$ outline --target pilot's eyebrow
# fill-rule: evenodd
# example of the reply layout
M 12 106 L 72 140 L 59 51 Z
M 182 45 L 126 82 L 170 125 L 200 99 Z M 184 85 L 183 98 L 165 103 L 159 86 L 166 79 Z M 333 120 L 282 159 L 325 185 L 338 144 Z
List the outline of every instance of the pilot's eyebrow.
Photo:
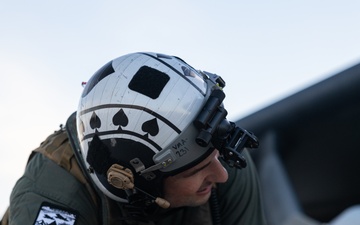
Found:
M 189 172 L 189 174 L 186 174 L 183 176 L 184 178 L 189 177 L 197 173 L 202 170 L 208 166 L 209 166 L 212 161 L 210 161 L 203 166 L 199 168 L 194 170 L 194 171 Z

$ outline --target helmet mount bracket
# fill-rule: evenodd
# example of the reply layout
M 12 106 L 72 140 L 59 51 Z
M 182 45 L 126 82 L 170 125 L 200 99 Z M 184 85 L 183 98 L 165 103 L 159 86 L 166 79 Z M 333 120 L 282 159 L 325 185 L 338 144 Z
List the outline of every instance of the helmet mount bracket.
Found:
M 246 167 L 246 161 L 242 154 L 243 148 L 257 148 L 259 144 L 257 137 L 250 132 L 235 125 L 235 123 L 226 120 L 227 112 L 224 108 L 222 103 L 225 97 L 225 93 L 221 90 L 225 85 L 225 83 L 219 76 L 205 72 L 209 79 L 210 79 L 208 83 L 212 82 L 214 84 L 208 99 L 203 108 L 193 123 L 199 131 L 199 133 L 196 139 L 197 144 L 203 147 L 208 145 L 211 142 L 219 151 L 224 160 L 229 166 L 241 169 Z M 219 81 L 223 81 L 220 84 Z

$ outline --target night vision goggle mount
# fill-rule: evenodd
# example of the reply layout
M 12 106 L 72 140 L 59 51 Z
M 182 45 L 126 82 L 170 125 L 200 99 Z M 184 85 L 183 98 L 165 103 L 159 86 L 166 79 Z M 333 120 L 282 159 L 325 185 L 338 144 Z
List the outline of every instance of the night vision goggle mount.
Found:
M 225 85 L 224 79 L 217 75 L 202 71 L 207 77 L 209 82 L 214 84 L 209 97 L 202 110 L 194 121 L 194 125 L 200 131 L 196 139 L 197 144 L 203 147 L 207 146 L 211 142 L 216 149 L 218 149 L 223 159 L 229 166 L 239 168 L 245 168 L 247 164 L 245 159 L 242 154 L 243 148 L 256 148 L 260 145 L 256 136 L 250 132 L 235 125 L 235 123 L 231 122 L 226 119 L 227 113 L 222 103 L 225 97 L 225 93 L 221 90 Z

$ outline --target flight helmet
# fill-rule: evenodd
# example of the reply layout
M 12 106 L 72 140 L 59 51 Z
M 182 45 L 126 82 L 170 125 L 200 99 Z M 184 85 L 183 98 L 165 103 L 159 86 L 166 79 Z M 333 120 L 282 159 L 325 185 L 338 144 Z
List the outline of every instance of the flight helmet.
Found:
M 242 168 L 247 165 L 241 154 L 243 147 L 257 147 L 257 141 L 255 136 L 226 119 L 227 114 L 222 102 L 225 97 L 223 90 L 225 83 L 219 76 L 204 71 L 196 70 L 178 57 L 163 54 L 148 52 L 140 52 L 125 55 L 110 61 L 97 71 L 86 84 L 80 100 L 77 112 L 77 128 L 82 158 L 91 179 L 99 190 L 112 199 L 121 202 L 136 205 L 150 205 L 154 202 L 165 208 L 169 206 L 166 200 L 161 199 L 163 179 L 167 176 L 174 175 L 192 167 L 207 157 L 215 148 L 219 150 L 225 161 L 232 166 Z

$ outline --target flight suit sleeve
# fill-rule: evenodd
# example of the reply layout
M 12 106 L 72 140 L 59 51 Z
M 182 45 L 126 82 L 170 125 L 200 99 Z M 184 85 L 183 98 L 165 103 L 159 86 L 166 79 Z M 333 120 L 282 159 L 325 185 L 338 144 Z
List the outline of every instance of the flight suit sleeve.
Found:
M 222 224 L 231 225 L 238 225 L 242 224 L 251 225 L 264 225 L 266 224 L 261 197 L 261 195 L 257 172 L 254 164 L 247 150 L 244 150 L 244 156 L 247 161 L 247 167 L 242 169 L 231 168 L 224 163 L 225 166 L 229 174 L 229 178 L 226 183 L 218 185 L 218 199 L 220 206 L 220 212 Z
M 10 199 L 9 224 L 14 225 L 39 224 L 65 224 L 88 225 L 94 225 L 98 224 L 97 212 L 96 208 L 92 202 L 89 194 L 83 184 L 64 169 L 57 165 L 42 154 L 36 153 L 27 166 L 24 174 L 17 182 L 11 194 Z

